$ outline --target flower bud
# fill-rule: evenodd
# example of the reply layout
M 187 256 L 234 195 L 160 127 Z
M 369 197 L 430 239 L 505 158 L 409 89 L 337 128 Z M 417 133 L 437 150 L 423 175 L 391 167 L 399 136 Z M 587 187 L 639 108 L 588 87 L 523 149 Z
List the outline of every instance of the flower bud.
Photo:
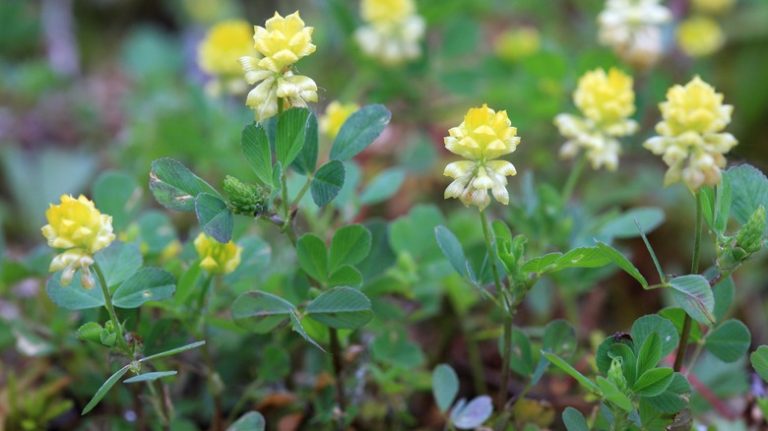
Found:
M 223 190 L 229 202 L 229 206 L 235 214 L 254 216 L 258 216 L 266 210 L 266 203 L 265 194 L 260 187 L 250 184 L 244 183 L 238 179 L 232 176 L 226 176 L 223 185 Z
M 766 211 L 764 207 L 760 205 L 752 214 L 747 222 L 740 229 L 736 236 L 736 246 L 744 250 L 749 255 L 756 253 L 762 249 L 763 237 L 766 227 Z

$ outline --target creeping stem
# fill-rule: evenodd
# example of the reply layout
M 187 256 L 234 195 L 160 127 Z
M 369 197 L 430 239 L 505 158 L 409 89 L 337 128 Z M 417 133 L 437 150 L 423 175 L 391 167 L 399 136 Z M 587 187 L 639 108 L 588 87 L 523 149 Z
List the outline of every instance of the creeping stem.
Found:
M 699 267 L 703 222 L 702 205 L 699 192 L 697 192 L 693 195 L 696 202 L 696 215 L 695 228 L 694 245 L 691 266 L 691 274 L 697 274 L 699 271 Z M 686 313 L 684 319 L 681 334 L 674 364 L 674 371 L 680 371 L 684 358 L 690 334 L 692 321 L 691 317 Z

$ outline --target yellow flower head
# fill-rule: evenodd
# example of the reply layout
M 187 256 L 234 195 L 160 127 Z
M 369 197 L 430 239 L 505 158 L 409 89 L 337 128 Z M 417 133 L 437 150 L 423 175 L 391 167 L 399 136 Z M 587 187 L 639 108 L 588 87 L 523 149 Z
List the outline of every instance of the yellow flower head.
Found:
M 356 103 L 349 103 L 343 104 L 338 101 L 332 101 L 327 107 L 325 113 L 319 122 L 320 130 L 330 138 L 335 138 L 345 121 L 360 108 Z
M 53 259 L 49 268 L 52 273 L 64 269 L 61 280 L 63 285 L 68 285 L 77 269 L 83 269 L 83 285 L 88 288 L 93 284 L 88 268 L 93 262 L 93 254 L 109 245 L 116 238 L 113 232 L 111 216 L 100 213 L 92 201 L 81 195 L 76 199 L 69 195 L 61 195 L 59 206 L 51 204 L 46 212 L 47 224 L 40 230 L 50 246 L 64 251 Z
M 240 264 L 241 258 L 242 248 L 231 241 L 225 244 L 220 243 L 204 233 L 200 233 L 194 241 L 194 245 L 197 252 L 201 259 L 200 266 L 209 273 L 218 274 L 225 274 L 233 272 Z
M 466 206 L 475 205 L 482 211 L 490 202 L 489 189 L 496 200 L 506 205 L 509 201 L 506 176 L 516 175 L 515 167 L 507 160 L 495 160 L 502 156 L 514 152 L 521 139 L 516 136 L 517 129 L 512 126 L 505 110 L 497 112 L 484 105 L 478 108 L 470 108 L 460 126 L 449 129 L 449 136 L 444 138 L 446 149 L 468 160 L 449 163 L 444 170 L 444 175 L 454 178 L 453 182 L 448 186 L 444 194 L 445 198 L 459 198 Z
M 578 86 L 574 94 L 574 103 L 588 119 L 602 125 L 610 125 L 624 120 L 635 112 L 634 100 L 633 81 L 632 77 L 613 67 L 607 74 L 604 69 L 598 69 L 588 72 L 579 79 Z
M 197 56 L 199 65 L 202 70 L 210 75 L 231 77 L 241 75 L 241 69 L 239 61 L 240 57 L 254 54 L 251 26 L 246 21 L 240 20 L 229 20 L 218 23 L 211 28 L 198 46 Z
M 259 68 L 278 73 L 282 72 L 287 67 L 295 63 L 300 59 L 315 52 L 316 47 L 312 42 L 313 27 L 307 27 L 297 11 L 285 17 L 276 12 L 273 17 L 266 21 L 265 27 L 255 26 L 253 39 L 255 48 L 262 57 L 258 61 Z
M 380 25 L 390 25 L 400 23 L 409 16 L 415 13 L 415 6 L 413 0 L 362 0 L 361 10 L 361 14 L 364 20 L 370 23 Z
M 669 184 L 683 180 L 690 189 L 696 191 L 702 184 L 715 185 L 720 182 L 721 170 L 726 164 L 725 154 L 738 143 L 731 134 L 722 132 L 731 120 L 733 106 L 723 104 L 723 95 L 716 92 L 714 88 L 697 76 L 684 86 L 676 85 L 667 91 L 667 100 L 659 105 L 663 119 L 656 125 L 656 130 L 659 135 L 646 141 L 644 146 L 655 154 L 660 155 L 669 167 L 664 183 Z
M 677 40 L 680 47 L 686 54 L 692 57 L 700 57 L 712 54 L 722 47 L 724 40 L 724 35 L 718 23 L 714 20 L 710 18 L 701 16 L 687 19 L 680 24 L 677 31 Z
M 700 12 L 713 14 L 720 13 L 727 11 L 735 4 L 736 0 L 692 0 L 693 8 Z
M 538 52 L 541 44 L 539 32 L 535 28 L 529 27 L 525 27 L 519 29 L 507 31 L 497 38 L 495 44 L 495 51 L 498 57 L 507 61 L 514 62 L 532 55 Z

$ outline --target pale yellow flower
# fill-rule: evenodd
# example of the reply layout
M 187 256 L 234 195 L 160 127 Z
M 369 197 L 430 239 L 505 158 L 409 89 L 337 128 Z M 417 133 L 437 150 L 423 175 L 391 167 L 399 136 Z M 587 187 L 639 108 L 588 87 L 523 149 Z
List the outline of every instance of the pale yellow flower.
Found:
M 225 274 L 233 272 L 239 266 L 241 259 L 242 248 L 231 241 L 225 244 L 217 241 L 204 233 L 200 233 L 194 241 L 195 248 L 200 258 L 200 267 L 212 274 Z
M 638 128 L 637 122 L 628 118 L 635 112 L 633 84 L 632 77 L 617 69 L 612 69 L 607 73 L 601 68 L 587 73 L 581 77 L 574 95 L 574 103 L 582 113 L 583 117 L 560 113 L 554 120 L 561 134 L 570 139 L 561 148 L 561 156 L 565 158 L 575 157 L 583 149 L 595 170 L 604 167 L 614 171 L 618 166 L 618 157 L 620 153 L 620 144 L 616 138 L 633 134 Z
M 352 103 L 347 103 L 343 104 L 338 101 L 332 101 L 327 107 L 325 113 L 320 120 L 319 125 L 321 132 L 331 138 L 335 138 L 343 125 L 349 117 L 359 109 L 359 105 Z
M 210 28 L 198 46 L 197 55 L 199 67 L 205 72 L 213 76 L 240 77 L 241 71 L 239 59 L 244 56 L 253 55 L 255 52 L 253 47 L 252 30 L 249 24 L 242 20 L 227 20 L 219 23 Z
M 449 129 L 449 136 L 444 138 L 446 148 L 453 153 L 467 159 L 450 163 L 445 167 L 444 174 L 455 179 L 444 192 L 444 198 L 459 198 L 466 206 L 475 205 L 482 211 L 490 204 L 489 190 L 497 201 L 505 205 L 509 202 L 506 177 L 516 175 L 515 166 L 505 160 L 496 160 L 500 157 L 514 152 L 521 139 L 516 136 L 517 129 L 512 126 L 505 110 L 497 112 L 487 106 L 469 109 L 460 126 Z
M 494 47 L 497 56 L 506 61 L 514 62 L 530 56 L 538 52 L 541 46 L 541 42 L 539 33 L 535 28 L 529 27 L 522 28 L 508 31 L 503 33 L 496 39 Z
M 70 284 L 76 270 L 80 268 L 83 287 L 90 287 L 94 284 L 90 274 L 89 268 L 93 263 L 93 254 L 110 245 L 115 238 L 113 231 L 111 216 L 100 213 L 92 201 L 81 195 L 76 199 L 69 195 L 61 195 L 59 206 L 51 204 L 46 212 L 47 223 L 41 230 L 50 247 L 63 251 L 51 261 L 49 271 L 54 272 L 63 270 L 61 281 L 64 286 Z
M 266 21 L 265 27 L 254 26 L 254 45 L 261 57 L 258 61 L 259 68 L 278 73 L 283 72 L 285 68 L 292 65 L 302 58 L 315 52 L 316 47 L 312 42 L 313 27 L 306 27 L 298 11 L 285 17 L 276 12 L 273 17 Z
M 415 13 L 415 6 L 413 0 L 362 0 L 361 5 L 361 14 L 363 19 L 368 22 L 380 25 L 396 25 Z
M 686 54 L 692 57 L 700 57 L 712 54 L 721 48 L 724 43 L 724 35 L 719 25 L 715 20 L 702 16 L 685 19 L 687 20 L 681 22 L 677 30 L 677 40 L 680 47 Z
M 663 47 L 660 26 L 671 19 L 671 12 L 656 0 L 608 0 L 604 9 L 598 16 L 599 30 L 599 39 L 602 44 L 609 46 L 624 60 L 637 67 L 646 68 L 651 66 L 657 62 L 663 51 Z
M 385 64 L 397 64 L 418 58 L 420 54 L 420 43 L 425 31 L 425 22 L 416 12 L 415 6 L 412 0 L 362 0 L 361 13 L 366 24 L 358 29 L 355 33 L 355 38 L 362 51 L 367 55 L 378 59 Z
M 731 9 L 736 2 L 736 0 L 692 0 L 692 5 L 694 9 L 700 12 L 714 14 L 722 13 L 727 11 Z
M 697 76 L 684 86 L 676 85 L 668 90 L 666 102 L 659 104 L 663 119 L 656 126 L 656 130 L 659 135 L 646 141 L 643 146 L 655 154 L 660 155 L 669 167 L 665 179 L 665 185 L 683 180 L 692 191 L 696 191 L 703 185 L 718 185 L 721 179 L 721 170 L 726 164 L 725 154 L 738 143 L 731 133 L 722 133 L 731 120 L 733 106 L 723 104 L 723 95 L 716 92 L 714 88 Z

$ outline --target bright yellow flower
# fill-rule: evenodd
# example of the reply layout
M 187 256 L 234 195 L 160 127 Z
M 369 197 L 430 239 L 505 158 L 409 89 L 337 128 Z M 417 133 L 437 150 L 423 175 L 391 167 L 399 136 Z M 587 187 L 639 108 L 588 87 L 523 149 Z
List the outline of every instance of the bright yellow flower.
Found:
M 720 13 L 727 11 L 735 4 L 736 0 L 692 0 L 692 4 L 693 8 L 700 12 L 707 13 L 715 14 Z
M 495 111 L 484 104 L 481 108 L 470 108 L 460 126 L 449 129 L 449 136 L 444 138 L 446 149 L 468 160 L 449 163 L 444 170 L 444 175 L 455 178 L 445 191 L 444 198 L 458 198 L 467 206 L 475 204 L 482 212 L 490 202 L 489 190 L 500 203 L 507 205 L 509 200 L 506 176 L 516 175 L 515 167 L 507 160 L 496 160 L 502 156 L 514 152 L 521 139 L 516 136 L 517 129 L 512 127 L 506 111 Z
M 677 31 L 677 40 L 680 47 L 686 54 L 692 57 L 700 57 L 709 55 L 720 49 L 724 43 L 724 35 L 718 23 L 710 18 L 701 16 L 687 19 L 680 24 Z
M 89 288 L 94 284 L 90 276 L 89 268 L 93 263 L 93 254 L 109 245 L 116 238 L 113 232 L 111 216 L 100 213 L 92 201 L 81 195 L 76 199 L 68 195 L 61 195 L 59 206 L 51 204 L 46 212 L 47 224 L 40 230 L 47 241 L 49 246 L 64 251 L 52 259 L 49 270 L 53 272 L 63 270 L 61 281 L 64 286 L 70 284 L 76 270 L 82 268 L 82 285 Z
M 283 72 L 285 68 L 292 65 L 302 58 L 315 52 L 316 47 L 312 42 L 313 27 L 306 27 L 298 11 L 285 17 L 276 12 L 273 17 L 266 21 L 265 27 L 254 26 L 254 45 L 261 57 L 258 61 L 259 68 L 278 73 Z
M 202 70 L 210 75 L 231 77 L 241 75 L 241 70 L 239 59 L 244 56 L 253 55 L 252 29 L 246 21 L 240 20 L 227 20 L 219 23 L 210 28 L 198 46 L 197 56 L 199 65 Z
M 723 95 L 716 92 L 714 88 L 697 76 L 684 86 L 676 85 L 667 91 L 667 100 L 659 105 L 663 119 L 656 126 L 656 130 L 659 135 L 646 141 L 643 145 L 655 154 L 662 156 L 669 169 L 665 178 L 665 184 L 669 184 L 682 180 L 693 191 L 697 190 L 703 185 L 717 185 L 721 178 L 721 170 L 726 164 L 725 154 L 738 143 L 730 133 L 721 133 L 731 121 L 733 106 L 723 104 Z
M 593 168 L 598 169 L 603 166 L 612 171 L 618 167 L 618 158 L 620 151 L 620 144 L 616 138 L 633 134 L 637 129 L 637 123 L 629 118 L 635 111 L 634 101 L 633 78 L 617 69 L 612 69 L 607 73 L 601 68 L 587 73 L 581 77 L 574 95 L 574 102 L 583 114 L 584 118 L 568 114 L 560 114 L 554 120 L 561 134 L 569 139 L 563 146 L 560 153 L 563 158 L 573 158 L 583 149 Z
M 233 272 L 240 264 L 241 258 L 242 248 L 231 241 L 225 244 L 219 242 L 204 233 L 200 233 L 194 241 L 195 248 L 201 260 L 200 265 L 203 269 L 213 274 L 225 274 Z
M 330 138 L 335 138 L 343 125 L 348 118 L 359 109 L 359 105 L 352 103 L 347 103 L 343 104 L 338 101 L 332 101 L 327 107 L 325 113 L 319 122 L 320 130 Z
M 399 23 L 415 13 L 415 6 L 413 0 L 362 0 L 361 9 L 361 14 L 364 20 L 370 23 L 381 25 L 390 25 Z
M 539 32 L 535 28 L 529 27 L 525 27 L 519 29 L 507 31 L 497 38 L 494 47 L 497 56 L 507 61 L 514 62 L 532 55 L 538 52 L 541 44 Z

